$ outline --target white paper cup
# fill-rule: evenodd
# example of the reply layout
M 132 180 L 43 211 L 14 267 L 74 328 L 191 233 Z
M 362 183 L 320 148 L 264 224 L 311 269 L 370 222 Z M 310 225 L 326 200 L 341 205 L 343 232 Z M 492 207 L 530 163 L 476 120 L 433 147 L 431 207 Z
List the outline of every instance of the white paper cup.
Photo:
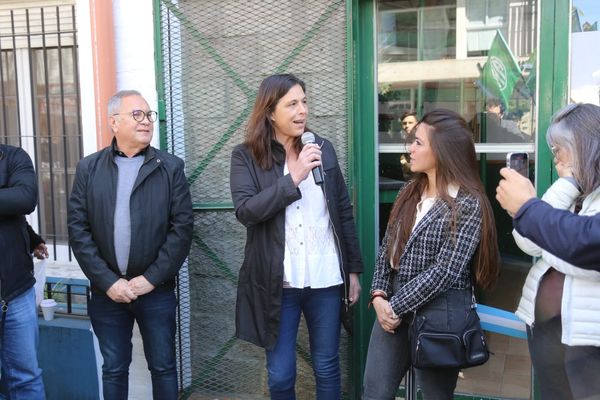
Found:
M 57 302 L 53 299 L 45 299 L 40 302 L 40 306 L 45 320 L 49 321 L 54 319 L 54 313 L 57 306 Z

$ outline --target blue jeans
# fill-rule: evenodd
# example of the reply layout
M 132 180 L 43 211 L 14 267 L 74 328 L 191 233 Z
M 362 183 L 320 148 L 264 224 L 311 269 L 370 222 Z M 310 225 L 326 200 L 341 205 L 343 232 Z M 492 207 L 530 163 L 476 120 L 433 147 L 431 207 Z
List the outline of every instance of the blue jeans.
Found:
M 268 378 L 271 399 L 291 400 L 295 399 L 296 361 L 296 341 L 301 313 L 303 313 L 306 321 L 309 334 L 310 349 L 316 383 L 316 398 L 320 400 L 338 400 L 341 396 L 341 376 L 339 363 L 340 315 L 342 289 L 339 285 L 330 288 L 316 289 L 306 288 L 302 289 L 284 288 L 282 298 L 281 315 L 278 338 L 274 348 L 266 351 Z
M 39 334 L 38 327 L 38 319 L 35 301 L 35 294 L 33 287 L 10 301 L 5 316 L 1 312 L 3 323 L 0 323 L 0 353 L 2 368 L 2 380 L 11 400 L 34 400 L 45 399 L 44 385 L 42 379 L 42 372 L 38 365 L 37 352 Z
M 158 289 L 139 297 L 131 303 L 116 303 L 104 294 L 93 293 L 89 303 L 89 314 L 94 331 L 98 339 L 104 362 L 102 367 L 103 377 L 103 392 L 105 400 L 126 400 L 128 396 L 128 380 L 129 368 L 132 358 L 132 332 L 135 319 L 138 324 L 143 342 L 145 356 L 151 373 L 153 394 L 154 399 L 168 400 L 177 399 L 178 391 L 175 351 L 176 318 L 175 311 L 177 301 L 173 290 Z
M 387 333 L 376 320 L 370 338 L 364 376 L 363 400 L 393 400 L 402 379 L 408 370 L 411 362 L 410 355 L 409 329 L 411 321 L 404 318 L 393 334 Z M 437 297 L 424 306 L 429 310 L 428 316 L 436 321 L 442 326 L 454 327 L 463 323 L 465 316 L 471 305 L 471 295 L 470 290 L 456 290 L 450 289 Z M 415 369 L 416 382 L 425 400 L 452 400 L 459 372 L 459 368 L 435 368 Z

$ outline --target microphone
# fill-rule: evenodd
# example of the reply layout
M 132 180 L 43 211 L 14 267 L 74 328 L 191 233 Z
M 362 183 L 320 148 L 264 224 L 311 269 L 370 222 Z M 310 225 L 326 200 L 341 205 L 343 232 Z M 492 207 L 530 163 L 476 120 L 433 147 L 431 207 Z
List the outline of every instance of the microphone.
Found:
M 324 180 L 323 176 L 323 171 L 321 166 L 317 166 L 312 169 L 312 171 L 313 177 L 316 184 L 318 185 L 322 185 Z M 315 143 L 315 135 L 311 132 L 306 132 L 302 133 L 301 140 L 302 144 L 305 145 L 309 143 Z

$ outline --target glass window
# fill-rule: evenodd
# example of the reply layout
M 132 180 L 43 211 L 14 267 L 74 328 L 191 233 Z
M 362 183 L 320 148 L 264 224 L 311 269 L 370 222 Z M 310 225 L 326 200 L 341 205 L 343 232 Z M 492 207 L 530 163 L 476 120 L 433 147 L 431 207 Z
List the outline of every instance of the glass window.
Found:
M 380 48 L 380 56 L 384 62 L 411 61 L 417 60 L 418 48 L 417 25 L 417 13 L 414 11 L 395 12 L 391 11 L 382 13 L 380 17 L 381 25 L 381 29 L 379 33 Z
M 30 155 L 37 173 L 39 197 L 38 207 L 27 219 L 46 241 L 52 259 L 64 261 L 72 260 L 68 245 L 67 216 L 67 201 L 75 171 L 76 163 L 82 156 L 81 117 L 77 63 L 77 47 L 74 4 L 53 7 L 23 8 L 0 10 L 0 19 L 8 23 L 0 24 L 3 33 L 0 38 L 0 106 L 0 141 L 23 147 Z M 18 21 L 28 21 L 27 37 L 23 36 Z M 12 19 L 18 22 L 13 26 L 9 23 Z
M 15 70 L 15 52 L 11 50 L 3 50 L 0 54 L 1 59 L 0 72 L 1 79 L 0 88 L 1 92 L 0 101 L 2 108 L 0 114 L 0 129 L 2 133 L 2 142 L 16 146 L 20 146 L 20 137 L 18 115 L 18 106 L 17 87 Z
M 467 50 L 469 56 L 478 56 L 487 55 L 487 52 L 493 40 L 497 30 L 499 29 L 506 35 L 506 26 L 508 6 L 508 1 L 500 0 L 490 1 L 492 0 L 467 0 L 466 12 L 467 14 Z
M 68 240 L 68 232 L 66 224 L 67 200 L 74 176 L 76 165 L 80 157 L 80 144 L 78 104 L 75 72 L 73 67 L 75 54 L 73 47 L 59 49 L 55 48 L 36 49 L 31 52 L 34 75 L 33 84 L 35 95 L 35 129 L 38 152 L 36 162 L 40 188 L 39 210 L 42 222 L 41 233 L 46 239 L 55 238 L 57 243 L 66 244 Z
M 590 51 L 590 49 L 595 49 L 600 38 L 600 33 L 598 30 L 598 24 L 600 20 L 600 3 L 588 0 L 573 0 L 572 6 L 571 61 L 570 84 L 570 97 L 573 102 L 585 102 L 600 105 L 600 54 L 596 51 Z
M 378 16 L 378 51 L 380 62 L 390 63 L 423 60 L 433 60 L 454 57 L 456 53 L 456 7 L 440 5 L 433 7 L 425 7 L 409 8 L 407 2 L 400 1 L 398 2 L 387 2 L 381 7 Z M 453 2 L 438 2 L 444 4 Z
M 431 8 L 425 8 L 421 10 L 419 22 L 421 41 L 420 45 L 421 55 L 420 60 L 435 60 L 449 58 L 454 58 L 456 54 L 456 11 L 454 7 L 450 8 L 446 7 L 435 7 Z

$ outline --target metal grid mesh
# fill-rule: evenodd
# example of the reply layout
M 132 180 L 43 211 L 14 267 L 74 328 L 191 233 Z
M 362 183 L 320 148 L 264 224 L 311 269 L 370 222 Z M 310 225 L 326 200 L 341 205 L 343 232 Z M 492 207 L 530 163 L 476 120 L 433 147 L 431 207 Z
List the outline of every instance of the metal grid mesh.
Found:
M 229 164 L 232 147 L 243 141 L 245 125 L 261 80 L 272 73 L 293 72 L 306 82 L 310 113 L 309 124 L 314 131 L 330 139 L 336 147 L 342 168 L 346 168 L 347 153 L 346 4 L 343 0 L 309 0 L 300 2 L 284 0 L 239 0 L 177 1 L 161 0 L 160 6 L 166 125 L 163 131 L 168 150 L 184 158 L 196 211 L 194 241 L 188 267 L 180 276 L 180 334 L 181 376 L 184 398 L 200 399 L 211 398 L 262 399 L 268 396 L 263 350 L 234 338 L 234 315 L 237 278 L 243 255 L 245 230 L 232 213 L 229 187 Z M 314 398 L 314 386 L 306 328 L 302 327 L 299 335 L 297 392 L 300 399 Z M 344 392 L 348 392 L 348 339 L 343 333 L 341 350 Z

